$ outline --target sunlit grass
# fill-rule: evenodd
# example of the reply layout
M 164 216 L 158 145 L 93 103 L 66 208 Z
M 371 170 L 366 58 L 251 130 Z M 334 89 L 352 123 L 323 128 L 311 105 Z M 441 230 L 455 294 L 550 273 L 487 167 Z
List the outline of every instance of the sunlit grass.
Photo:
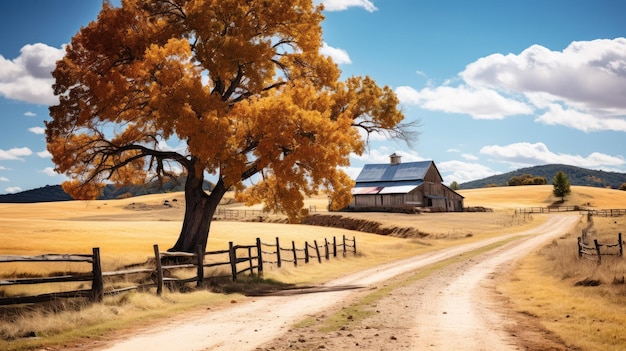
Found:
M 290 247 L 292 239 L 300 249 L 306 241 L 340 238 L 344 235 L 357 238 L 358 254 L 346 253 L 319 264 L 315 258 L 309 264 L 284 262 L 280 269 L 274 265 L 266 265 L 264 279 L 285 284 L 315 284 L 398 259 L 426 252 L 529 228 L 545 222 L 545 216 L 531 216 L 521 219 L 515 216 L 514 209 L 519 207 L 546 206 L 554 202 L 549 186 L 470 190 L 462 191 L 467 205 L 494 208 L 494 213 L 452 213 L 409 215 L 370 213 L 365 216 L 388 226 L 417 228 L 430 235 L 423 238 L 404 239 L 332 228 L 269 223 L 215 221 L 212 225 L 208 251 L 226 249 L 229 241 L 246 245 L 253 244 L 258 236 L 263 242 L 272 243 L 280 236 L 281 246 Z M 0 255 L 38 255 L 48 253 L 75 253 L 90 254 L 93 247 L 100 247 L 104 271 L 116 270 L 128 265 L 147 262 L 153 257 L 152 245 L 156 244 L 164 251 L 174 243 L 180 230 L 183 205 L 181 193 L 172 193 L 119 200 L 29 204 L 0 204 Z M 156 296 L 154 291 L 126 293 L 118 296 L 106 297 L 103 304 L 90 305 L 77 300 L 60 302 L 49 309 L 30 307 L 13 314 L 5 308 L 5 316 L 12 317 L 0 320 L 0 349 L 26 349 L 66 343 L 85 338 L 97 338 L 113 331 L 144 323 L 152 323 L 172 314 L 218 306 L 229 303 L 233 296 L 201 290 L 184 294 L 167 292 L 163 297 Z M 0 276 L 13 276 L 21 274 L 44 275 L 54 272 L 81 272 L 90 270 L 90 265 L 82 263 L 28 264 L 0 263 Z M 618 203 L 626 204 L 626 193 L 602 189 L 573 187 L 572 205 L 588 203 L 600 208 L 619 208 Z M 592 291 L 591 296 L 601 304 L 606 299 L 613 304 L 623 303 L 619 295 L 595 291 L 585 287 L 573 291 Z M 46 287 L 13 287 L 0 294 L 42 293 Z M 570 290 L 572 285 L 559 276 L 552 281 L 540 280 L 549 289 L 552 282 L 565 283 L 552 291 Z M 161 208 L 163 201 L 177 199 L 174 208 Z M 151 210 L 128 210 L 134 204 L 147 205 Z M 617 266 L 606 278 L 610 280 L 622 268 Z M 549 297 L 562 296 L 547 294 L 545 305 L 549 305 Z M 314 199 L 321 209 L 324 199 Z M 243 295 L 234 295 L 237 300 L 246 300 Z M 594 324 L 588 321 L 586 328 L 592 328 Z M 526 291 L 527 297 L 532 298 L 532 291 Z M 565 261 L 564 267 L 574 266 Z M 533 274 L 545 273 L 534 269 Z M 618 223 L 611 231 L 619 229 Z M 551 267 L 553 271 L 564 269 Z
M 626 336 L 623 332 L 623 327 L 626 322 L 626 286 L 624 279 L 626 264 L 625 258 L 603 256 L 601 266 L 596 261 L 578 257 L 577 237 L 581 235 L 582 229 L 587 226 L 586 220 L 581 220 L 576 229 L 568 235 L 555 240 L 549 245 L 525 259 L 513 273 L 511 281 L 501 286 L 500 290 L 512 299 L 517 309 L 538 317 L 545 327 L 559 335 L 567 344 L 585 350 L 623 350 L 626 344 Z M 618 230 L 623 230 L 626 219 L 622 217 L 617 218 L 595 217 L 592 238 L 597 238 L 601 242 L 616 243 Z
M 43 307 L 27 310 L 23 310 L 18 313 L 8 315 L 0 321 L 0 350 L 36 349 L 49 345 L 62 344 L 72 340 L 89 339 L 95 339 L 112 331 L 128 328 L 135 328 L 191 309 L 212 308 L 218 308 L 241 296 L 217 294 L 206 291 L 198 291 L 191 294 L 171 293 L 167 292 L 160 298 L 153 292 L 140 293 L 132 292 L 116 296 L 106 297 L 102 304 L 88 304 L 81 300 L 64 300 Z

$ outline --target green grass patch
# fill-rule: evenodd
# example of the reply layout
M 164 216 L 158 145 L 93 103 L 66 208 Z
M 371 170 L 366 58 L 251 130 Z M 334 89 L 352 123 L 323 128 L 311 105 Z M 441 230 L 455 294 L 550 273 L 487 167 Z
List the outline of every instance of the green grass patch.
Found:
M 313 326 L 316 324 L 316 320 L 312 317 L 306 317 L 306 318 L 302 320 L 295 324 L 294 324 L 293 328 L 296 329 L 304 328 L 308 327 Z

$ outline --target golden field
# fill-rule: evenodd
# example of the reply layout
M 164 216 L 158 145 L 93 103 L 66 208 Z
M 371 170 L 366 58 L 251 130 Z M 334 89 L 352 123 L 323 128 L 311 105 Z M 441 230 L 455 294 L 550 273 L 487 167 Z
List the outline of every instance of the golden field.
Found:
M 540 223 L 546 215 L 518 216 L 514 209 L 529 207 L 546 207 L 558 200 L 552 196 L 552 186 L 527 186 L 476 189 L 459 191 L 465 198 L 465 205 L 492 208 L 493 212 L 467 213 L 426 213 L 417 215 L 376 213 L 342 215 L 379 222 L 384 226 L 417 228 L 427 236 L 405 239 L 333 228 L 262 222 L 230 221 L 219 218 L 212 225 L 208 250 L 227 249 L 229 240 L 239 244 L 253 244 L 257 237 L 268 243 L 279 237 L 284 243 L 293 240 L 297 243 L 345 235 L 356 238 L 360 255 L 334 259 L 326 263 L 266 270 L 264 277 L 285 283 L 302 284 L 318 283 L 338 276 L 403 257 L 483 238 L 520 230 Z M 93 247 L 100 247 L 105 271 L 143 262 L 153 256 L 152 245 L 158 244 L 162 251 L 168 249 L 177 238 L 184 209 L 184 198 L 182 193 L 171 193 L 116 200 L 26 204 L 0 204 L 0 255 L 37 255 L 47 253 L 90 253 Z M 105 298 L 104 304 L 89 306 L 76 306 L 71 302 L 53 308 L 65 311 L 51 317 L 49 310 L 16 311 L 8 307 L 0 324 L 0 349 L 27 349 L 62 343 L 88 336 L 96 336 L 186 310 L 217 305 L 233 299 L 245 299 L 240 295 L 227 295 L 198 291 L 191 294 L 167 293 L 160 299 L 151 292 L 135 293 Z M 576 254 L 576 232 L 552 245 L 563 248 L 563 253 L 547 253 L 543 250 L 521 263 L 511 284 L 504 284 L 502 289 L 514 302 L 517 309 L 531 313 L 541 319 L 554 317 L 549 313 L 559 313 L 559 308 L 551 312 L 546 301 L 533 300 L 533 293 L 541 294 L 538 298 L 563 300 L 563 295 L 554 296 L 534 286 L 539 282 L 547 290 L 553 285 L 561 289 L 576 291 L 581 289 L 572 285 L 579 271 L 588 274 L 602 270 L 601 266 L 588 271 L 579 270 L 573 265 L 585 265 L 589 262 L 568 261 L 564 264 L 574 272 L 560 272 L 568 277 L 558 276 L 550 262 L 565 260 L 560 255 Z M 626 208 L 626 191 L 574 186 L 564 205 L 589 207 L 599 209 Z M 0 264 L 0 276 L 13 276 L 20 273 L 45 274 L 49 271 L 73 271 L 91 268 L 86 265 L 59 263 L 53 268 L 40 265 L 19 264 Z M 623 306 L 619 290 L 600 290 L 587 287 L 583 292 L 610 306 Z M 326 198 L 321 196 L 307 201 L 306 207 L 316 209 L 315 213 L 325 214 Z M 620 217 L 612 222 L 595 219 L 597 234 L 602 235 L 604 226 L 611 231 L 622 222 Z M 566 343 L 578 345 L 580 341 L 570 341 L 557 325 L 546 323 L 547 327 L 563 337 Z M 247 209 L 240 204 L 225 201 L 224 209 Z M 277 220 L 280 216 L 264 215 L 266 221 Z M 33 340 L 24 337 L 32 333 L 41 337 Z M 612 272 L 617 272 L 622 266 L 618 262 Z M 585 325 L 582 318 L 576 319 L 581 326 Z M 587 344 L 583 349 L 594 349 Z

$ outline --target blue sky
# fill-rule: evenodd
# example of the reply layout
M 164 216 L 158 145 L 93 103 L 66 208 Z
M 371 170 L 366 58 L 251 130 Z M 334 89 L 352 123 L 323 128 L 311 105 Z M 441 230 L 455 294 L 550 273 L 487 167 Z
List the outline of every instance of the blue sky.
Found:
M 523 1 L 481 0 L 324 0 L 326 19 L 323 24 L 325 45 L 323 52 L 333 57 L 345 76 L 368 75 L 380 84 L 392 87 L 398 95 L 407 120 L 419 122 L 419 139 L 411 146 L 375 137 L 365 155 L 353 156 L 349 172 L 354 178 L 364 163 L 385 163 L 393 152 L 402 155 L 402 161 L 434 160 L 446 183 L 464 182 L 535 165 L 561 163 L 608 171 L 626 172 L 626 22 L 626 2 L 619 0 L 527 0 Z M 0 1 L 0 31 L 4 34 L 0 44 L 0 193 L 8 193 L 61 183 L 65 178 L 52 172 L 54 167 L 46 150 L 43 121 L 48 120 L 48 105 L 55 103 L 50 72 L 63 53 L 62 48 L 80 28 L 95 19 L 101 7 L 100 0 L 32 0 L 27 2 Z

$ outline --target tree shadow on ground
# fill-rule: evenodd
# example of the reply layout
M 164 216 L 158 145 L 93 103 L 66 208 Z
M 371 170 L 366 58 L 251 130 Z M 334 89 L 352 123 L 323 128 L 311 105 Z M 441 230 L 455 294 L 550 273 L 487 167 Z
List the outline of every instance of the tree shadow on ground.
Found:
M 238 293 L 248 296 L 286 296 L 313 293 L 327 292 L 357 289 L 362 288 L 362 286 L 352 285 L 331 286 L 317 285 L 313 286 L 309 285 L 305 286 L 285 283 L 272 279 L 265 279 L 261 277 L 247 276 L 236 279 L 238 281 L 234 281 L 229 277 L 221 277 L 211 278 L 205 285 L 211 292 L 227 294 Z

